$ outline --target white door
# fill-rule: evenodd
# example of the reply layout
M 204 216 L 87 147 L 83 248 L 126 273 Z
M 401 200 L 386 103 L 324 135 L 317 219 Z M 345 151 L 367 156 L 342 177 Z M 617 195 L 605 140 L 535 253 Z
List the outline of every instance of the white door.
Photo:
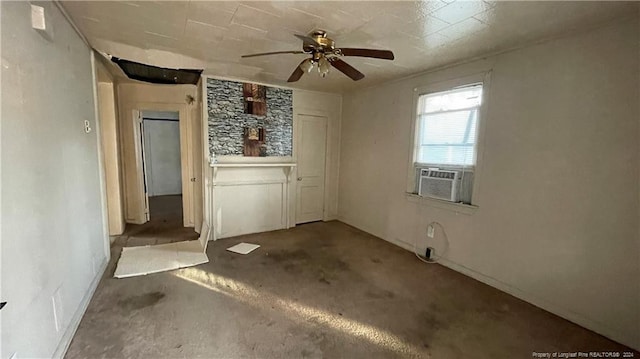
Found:
M 297 192 L 296 215 L 296 224 L 314 221 L 323 220 L 324 204 L 325 160 L 327 125 L 327 118 L 319 116 L 298 115 L 297 158 Z

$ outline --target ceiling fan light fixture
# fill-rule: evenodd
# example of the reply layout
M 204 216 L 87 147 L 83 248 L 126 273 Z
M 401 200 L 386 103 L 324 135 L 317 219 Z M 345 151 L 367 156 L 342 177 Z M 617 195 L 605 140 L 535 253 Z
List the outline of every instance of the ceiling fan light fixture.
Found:
M 319 59 L 318 64 L 318 70 L 321 76 L 324 77 L 329 73 L 330 68 L 330 64 L 326 57 L 323 56 Z
M 299 66 L 301 70 L 307 73 L 310 73 L 313 68 L 313 61 L 310 59 L 308 59 L 303 62 Z
M 243 55 L 242 58 L 248 58 L 260 56 L 286 54 L 305 54 L 310 57 L 303 59 L 295 68 L 287 80 L 287 82 L 296 82 L 306 73 L 310 73 L 315 65 L 317 66 L 320 76 L 324 78 L 328 75 L 332 67 L 336 69 L 354 81 L 358 81 L 364 78 L 365 75 L 340 58 L 344 56 L 350 56 L 390 60 L 395 58 L 393 52 L 389 50 L 382 50 L 362 48 L 340 48 L 335 46 L 335 42 L 327 36 L 326 32 L 321 30 L 316 30 L 307 35 L 293 35 L 303 42 L 302 47 L 302 51 L 278 51 Z

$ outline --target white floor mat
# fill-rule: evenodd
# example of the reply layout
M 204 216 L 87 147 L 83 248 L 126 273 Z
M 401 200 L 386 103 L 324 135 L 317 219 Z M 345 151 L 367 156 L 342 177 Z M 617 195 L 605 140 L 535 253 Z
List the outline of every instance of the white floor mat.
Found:
M 208 238 L 209 230 L 208 226 L 203 226 L 199 240 L 195 240 L 156 245 L 152 245 L 136 247 L 127 247 L 123 248 L 114 276 L 117 278 L 124 278 L 143 275 L 193 266 L 209 262 L 209 260 L 205 252 Z
M 243 254 L 247 254 L 260 247 L 260 245 L 252 244 L 243 242 L 238 244 L 231 247 L 227 248 L 227 250 L 235 253 Z
M 136 247 L 124 247 L 115 272 L 113 277 L 122 278 L 143 275 L 193 266 L 205 263 L 209 261 L 199 241 L 194 240 L 188 241 L 157 245 Z

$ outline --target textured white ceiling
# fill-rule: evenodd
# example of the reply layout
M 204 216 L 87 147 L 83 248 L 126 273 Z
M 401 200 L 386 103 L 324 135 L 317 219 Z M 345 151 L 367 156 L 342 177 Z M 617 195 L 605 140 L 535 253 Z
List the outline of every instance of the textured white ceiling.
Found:
M 284 2 L 162 1 L 64 1 L 63 5 L 93 47 L 102 52 L 126 59 L 164 67 L 183 68 L 204 68 L 206 74 L 277 84 L 286 84 L 286 80 L 305 55 L 282 55 L 242 59 L 241 55 L 268 51 L 301 50 L 302 44 L 293 34 L 306 34 L 315 29 L 325 29 L 338 47 L 366 47 L 392 50 L 397 58 L 393 61 L 348 57 L 343 59 L 365 74 L 364 80 L 354 82 L 333 68 L 328 77 L 322 79 L 313 71 L 292 86 L 306 89 L 339 92 L 403 76 L 489 53 L 556 36 L 616 19 L 638 11 L 638 2 L 521 2 L 444 0 L 440 1 L 288 1 Z

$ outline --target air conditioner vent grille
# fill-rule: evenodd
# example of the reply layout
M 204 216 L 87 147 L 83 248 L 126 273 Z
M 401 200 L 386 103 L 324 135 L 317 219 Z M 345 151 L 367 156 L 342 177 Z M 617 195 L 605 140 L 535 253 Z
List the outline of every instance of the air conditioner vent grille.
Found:
M 452 180 L 456 177 L 457 173 L 458 172 L 452 171 L 451 171 L 429 170 L 422 170 L 422 176 L 425 176 L 433 178 L 451 179 Z
M 426 197 L 430 197 L 449 201 L 456 202 L 457 198 L 457 189 L 459 172 L 455 171 L 446 171 L 434 169 L 421 169 L 420 174 L 418 195 Z

